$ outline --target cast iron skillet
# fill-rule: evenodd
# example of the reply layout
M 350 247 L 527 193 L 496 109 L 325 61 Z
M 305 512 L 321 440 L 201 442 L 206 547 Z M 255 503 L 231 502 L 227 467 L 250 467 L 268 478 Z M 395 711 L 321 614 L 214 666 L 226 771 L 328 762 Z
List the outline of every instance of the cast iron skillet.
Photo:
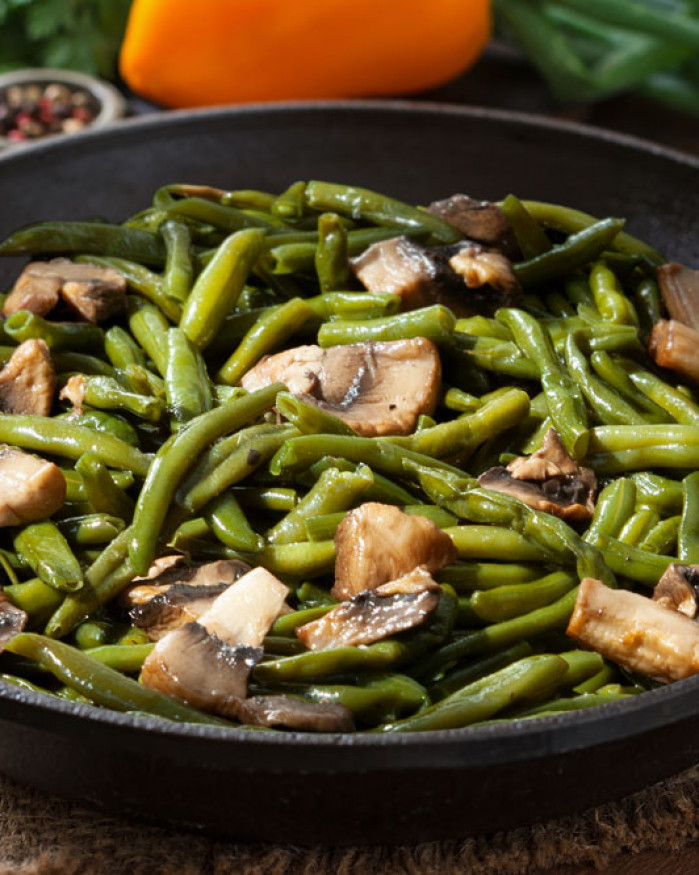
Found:
M 304 843 L 415 842 L 490 832 L 565 814 L 629 793 L 699 761 L 699 677 L 601 708 L 533 721 L 456 731 L 394 736 L 314 736 L 185 726 L 97 710 L 0 684 L 0 771 L 19 781 L 119 812 L 220 831 L 239 838 Z M 596 214 L 628 216 L 630 230 L 686 263 L 699 263 L 699 162 L 629 138 L 503 112 L 403 104 L 351 103 L 199 112 L 152 117 L 0 158 L 0 235 L 30 221 L 104 216 L 115 221 L 145 206 L 154 187 L 175 181 L 278 190 L 293 180 L 312 177 L 363 184 L 422 204 L 458 191 L 493 200 L 513 191 L 525 198 L 560 201 Z M 0 282 L 7 287 L 17 267 L 0 261 Z

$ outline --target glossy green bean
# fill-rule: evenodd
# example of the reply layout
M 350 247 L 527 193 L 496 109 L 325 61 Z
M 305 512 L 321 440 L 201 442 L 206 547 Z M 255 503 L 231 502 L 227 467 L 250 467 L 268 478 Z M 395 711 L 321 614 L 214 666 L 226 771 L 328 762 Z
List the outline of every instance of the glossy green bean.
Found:
M 131 333 L 152 360 L 161 376 L 165 376 L 167 364 L 167 336 L 170 325 L 158 308 L 142 299 L 131 295 L 128 300 L 128 322 Z
M 29 524 L 14 536 L 13 542 L 15 550 L 25 559 L 37 577 L 51 587 L 62 592 L 73 592 L 83 587 L 83 572 L 68 543 L 55 524 L 49 521 Z
M 205 364 L 201 355 L 180 328 L 170 328 L 167 335 L 167 362 L 165 374 L 165 388 L 168 407 L 176 425 L 179 426 L 210 410 L 213 405 L 212 391 Z
M 204 519 L 215 536 L 225 545 L 235 550 L 256 553 L 263 549 L 265 542 L 263 537 L 255 532 L 250 525 L 245 514 L 232 491 L 227 491 L 212 500 L 203 510 Z
M 531 215 L 517 197 L 511 194 L 505 198 L 500 207 L 509 221 L 521 252 L 523 259 L 528 260 L 537 256 L 551 249 L 552 245 L 545 232 L 536 220 Z
M 588 542 L 596 544 L 600 537 L 608 536 L 617 537 L 625 524 L 634 512 L 636 504 L 636 483 L 628 478 L 619 478 L 606 486 L 598 496 L 592 521 L 584 537 Z
M 678 557 L 681 562 L 691 564 L 699 564 L 699 472 L 695 471 L 683 479 L 682 484 L 684 502 L 678 538 Z
M 676 555 L 681 517 L 677 515 L 661 521 L 652 528 L 638 546 L 642 549 L 652 553 L 663 555 Z
M 440 304 L 433 306 L 372 320 L 340 320 L 324 323 L 318 333 L 318 343 L 322 348 L 372 341 L 390 341 L 408 338 L 425 337 L 439 345 L 451 343 L 455 322 L 455 318 L 449 309 Z
M 483 620 L 490 623 L 498 623 L 546 606 L 561 598 L 578 583 L 577 576 L 571 572 L 559 571 L 546 576 L 537 581 L 477 591 L 472 595 L 470 604 L 475 614 Z
M 618 536 L 620 541 L 631 546 L 638 546 L 658 523 L 660 520 L 659 514 L 654 510 L 650 508 L 642 508 L 634 513 L 627 521 L 622 528 Z
M 30 339 L 40 339 L 45 341 L 50 350 L 57 352 L 70 352 L 101 353 L 104 348 L 104 331 L 97 326 L 84 322 L 51 322 L 33 313 L 23 310 L 11 314 L 4 322 L 4 330 L 15 342 L 20 343 Z
M 347 231 L 337 215 L 333 213 L 325 213 L 318 217 L 318 245 L 315 257 L 315 265 L 322 294 L 349 288 L 349 268 L 347 238 Z
M 126 521 L 130 521 L 134 511 L 134 502 L 114 480 L 100 459 L 91 453 L 85 453 L 76 462 L 75 469 L 82 479 L 85 495 L 87 500 L 97 513 L 111 515 Z
M 191 255 L 191 232 L 188 226 L 183 222 L 171 219 L 163 223 L 160 229 L 166 249 L 166 262 L 162 280 L 164 296 L 179 302 L 185 302 L 191 290 L 194 277 L 194 268 Z
M 43 582 L 38 577 L 3 587 L 3 592 L 15 605 L 25 611 L 33 621 L 40 622 L 45 621 L 60 605 L 63 597 L 61 592 Z
M 69 541 L 79 546 L 90 546 L 108 543 L 126 527 L 122 518 L 102 513 L 97 513 L 84 516 L 68 518 L 58 521 L 58 528 Z
M 280 392 L 277 397 L 276 406 L 282 416 L 302 433 L 307 434 L 326 434 L 355 435 L 353 429 L 342 420 L 321 407 L 306 401 L 287 392 Z

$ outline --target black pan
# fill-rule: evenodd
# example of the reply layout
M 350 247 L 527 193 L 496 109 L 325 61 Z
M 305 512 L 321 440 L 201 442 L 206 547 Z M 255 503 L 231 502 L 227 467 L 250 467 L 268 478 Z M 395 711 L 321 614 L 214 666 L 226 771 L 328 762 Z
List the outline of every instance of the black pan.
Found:
M 289 733 L 230 732 L 208 727 L 186 727 L 92 709 L 0 684 L 0 770 L 18 781 L 115 811 L 219 831 L 238 838 L 306 843 L 414 842 L 495 831 L 573 812 L 627 794 L 699 761 L 699 677 L 601 708 L 528 722 L 406 736 L 312 736 Z M 699 264 L 699 161 L 628 138 L 507 113 L 401 104 L 354 103 L 172 114 L 150 118 L 0 158 L 0 235 L 28 221 L 95 216 L 119 219 L 145 205 L 153 188 L 174 180 L 276 190 L 299 178 L 324 178 L 371 186 L 417 203 L 459 191 L 494 199 L 513 191 L 526 198 L 556 200 L 598 214 L 627 216 L 629 229 L 676 258 Z M 15 267 L 0 262 L 0 281 L 7 286 Z

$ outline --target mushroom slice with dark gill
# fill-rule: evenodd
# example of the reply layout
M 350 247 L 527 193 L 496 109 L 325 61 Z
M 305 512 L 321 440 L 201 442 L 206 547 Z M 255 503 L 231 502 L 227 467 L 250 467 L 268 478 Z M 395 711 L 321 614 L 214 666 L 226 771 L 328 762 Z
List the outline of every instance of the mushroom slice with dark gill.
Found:
M 488 470 L 478 478 L 479 485 L 485 489 L 504 493 L 513 496 L 534 509 L 543 511 L 567 520 L 582 521 L 591 519 L 595 506 L 594 500 L 597 485 L 595 473 L 590 469 L 578 466 L 566 451 L 554 429 L 549 429 L 544 437 L 542 448 L 530 456 L 514 459 L 505 467 L 499 466 Z
M 57 465 L 5 445 L 0 445 L 0 526 L 15 526 L 48 518 L 64 505 L 66 493 L 66 480 L 61 470 Z
M 666 570 L 653 590 L 653 600 L 664 607 L 674 610 L 694 620 L 697 613 L 697 586 L 699 586 L 699 566 L 679 563 L 671 563 Z
M 6 643 L 13 637 L 24 629 L 28 619 L 27 613 L 14 605 L 6 595 L 0 591 L 0 652 L 1 654 Z
M 587 578 L 580 583 L 575 606 L 566 633 L 585 646 L 631 671 L 641 673 L 666 684 L 699 673 L 699 623 L 679 612 L 665 607 L 653 600 L 629 591 L 611 589 L 598 580 Z
M 699 331 L 699 271 L 674 262 L 662 265 L 657 270 L 657 280 L 663 301 L 672 319 Z
M 310 650 L 323 650 L 343 646 L 366 645 L 420 625 L 439 604 L 441 590 L 424 567 L 419 567 L 402 577 L 371 590 L 366 590 L 339 604 L 321 618 L 306 624 L 296 629 L 296 634 Z
M 203 710 L 224 713 L 226 699 L 246 697 L 250 670 L 262 657 L 261 645 L 268 630 L 282 609 L 289 589 L 267 571 L 259 566 L 228 587 L 196 622 L 190 622 L 168 633 L 158 641 L 144 663 L 141 675 L 143 684 L 182 699 Z
M 429 339 L 419 337 L 389 342 L 366 342 L 323 349 L 317 346 L 302 346 L 264 358 L 241 379 L 241 386 L 250 391 L 278 382 L 284 383 L 293 394 L 341 419 L 359 435 L 372 436 L 409 434 L 413 431 L 420 415 L 435 412 L 441 380 L 441 365 L 437 348 Z
M 0 372 L 0 409 L 3 413 L 42 416 L 50 416 L 56 385 L 56 379 L 49 349 L 46 343 L 39 339 L 30 339 L 21 343 L 15 350 L 7 363 Z
M 427 212 L 439 217 L 455 228 L 467 239 L 498 249 L 510 257 L 517 257 L 518 248 L 511 225 L 505 214 L 497 204 L 487 201 L 481 201 L 462 194 L 455 194 L 447 198 L 431 203 L 427 208 Z
M 335 538 L 336 551 L 335 582 L 332 592 L 334 597 L 343 600 L 397 579 L 421 565 L 431 574 L 455 561 L 457 552 L 450 538 L 429 519 L 416 515 L 409 515 L 394 506 L 373 502 L 367 502 L 346 514 L 337 531 Z
M 126 304 L 126 280 L 118 271 L 88 263 L 75 263 L 63 257 L 44 262 L 33 262 L 26 266 L 3 305 L 2 315 L 8 316 L 21 310 L 26 310 L 41 316 L 47 315 L 58 303 L 60 297 L 85 320 L 95 323 L 101 322 L 124 311 Z
M 509 260 L 497 250 L 489 250 L 477 243 L 468 241 L 448 246 L 430 248 L 424 247 L 406 237 L 397 237 L 373 244 L 350 262 L 355 274 L 369 292 L 393 293 L 401 297 L 402 309 L 409 310 L 437 303 L 447 305 L 457 316 L 492 315 L 498 308 L 516 305 L 522 293 Z
M 136 579 L 133 584 L 122 596 L 122 601 L 130 607 L 130 618 L 135 625 L 145 629 L 150 640 L 157 641 L 168 632 L 189 622 L 197 620 L 208 611 L 217 597 L 250 570 L 249 566 L 236 560 L 221 560 L 194 567 L 186 567 L 181 564 L 172 564 L 173 557 L 163 557 L 170 561 L 152 575 Z
M 650 354 L 658 365 L 672 370 L 695 383 L 699 383 L 699 331 L 676 320 L 660 320 L 656 322 L 651 331 L 648 347 Z

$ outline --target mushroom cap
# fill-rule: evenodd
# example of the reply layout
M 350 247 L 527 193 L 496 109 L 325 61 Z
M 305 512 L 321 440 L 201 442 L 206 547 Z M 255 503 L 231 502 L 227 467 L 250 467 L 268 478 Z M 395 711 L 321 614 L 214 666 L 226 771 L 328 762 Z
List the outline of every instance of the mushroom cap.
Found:
M 232 717 L 245 724 L 320 732 L 351 732 L 355 728 L 351 712 L 339 703 L 315 703 L 297 696 L 279 695 L 252 696 L 246 699 L 231 699 L 224 705 L 223 716 Z
M 5 445 L 0 445 L 0 526 L 13 526 L 48 518 L 64 505 L 66 494 L 66 481 L 62 471 L 57 465 Z
M 252 391 L 277 382 L 284 383 L 291 393 L 341 419 L 359 435 L 370 436 L 408 434 L 413 431 L 420 415 L 433 413 L 437 403 L 441 380 L 441 363 L 436 346 L 427 338 L 420 337 L 395 341 L 351 344 L 323 349 L 317 346 L 302 346 L 264 358 L 241 379 L 241 387 Z
M 6 643 L 17 634 L 21 632 L 25 627 L 28 620 L 28 614 L 23 610 L 14 605 L 10 599 L 0 590 L 0 653 L 2 652 Z
M 49 416 L 52 408 L 56 385 L 55 373 L 49 349 L 45 341 L 38 339 L 30 339 L 21 343 L 14 351 L 9 360 L 0 372 L 0 408 L 3 413 L 24 415 Z
M 697 615 L 697 593 L 696 588 L 699 583 L 699 566 L 679 563 L 671 563 L 666 570 L 653 590 L 653 600 L 665 607 L 679 612 L 692 619 Z
M 338 528 L 335 538 L 336 550 L 335 583 L 331 594 L 340 600 L 350 598 L 365 590 L 369 590 L 396 579 L 422 565 L 432 574 L 456 560 L 457 552 L 450 538 L 429 519 L 416 515 L 409 515 L 394 506 L 368 501 L 347 514 Z

